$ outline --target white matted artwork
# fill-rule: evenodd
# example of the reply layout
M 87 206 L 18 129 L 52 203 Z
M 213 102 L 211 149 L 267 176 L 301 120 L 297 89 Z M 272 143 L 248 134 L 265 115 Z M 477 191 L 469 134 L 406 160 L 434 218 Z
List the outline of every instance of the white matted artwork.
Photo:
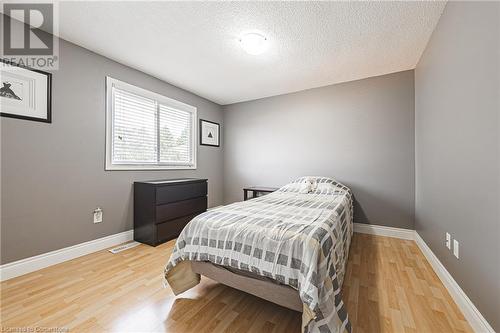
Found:
M 201 119 L 200 120 L 200 145 L 212 146 L 219 147 L 220 145 L 220 125 L 217 123 Z
M 2 60 L 0 63 L 0 112 L 1 116 L 21 119 L 38 121 L 51 123 L 51 74 L 42 71 L 25 68 Z

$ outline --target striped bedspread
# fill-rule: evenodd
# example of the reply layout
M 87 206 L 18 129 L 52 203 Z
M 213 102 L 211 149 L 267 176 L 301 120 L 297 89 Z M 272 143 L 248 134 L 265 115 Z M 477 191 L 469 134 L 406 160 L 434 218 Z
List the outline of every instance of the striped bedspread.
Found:
M 347 313 L 341 297 L 341 290 L 353 228 L 352 221 L 352 195 L 347 187 L 330 178 L 314 177 L 314 185 L 304 183 L 303 177 L 268 195 L 214 209 L 195 217 L 184 229 L 178 238 L 170 259 L 165 269 L 165 278 L 175 291 L 175 279 L 169 278 L 174 268 L 184 261 L 208 261 L 215 264 L 247 271 L 259 276 L 267 277 L 298 290 L 308 316 L 303 316 L 303 332 L 351 332 Z

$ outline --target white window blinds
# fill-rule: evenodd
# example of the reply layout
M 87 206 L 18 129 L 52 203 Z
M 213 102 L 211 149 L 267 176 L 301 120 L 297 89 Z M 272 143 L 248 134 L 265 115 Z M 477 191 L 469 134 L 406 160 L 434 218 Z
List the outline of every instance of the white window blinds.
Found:
M 196 168 L 195 126 L 196 118 L 196 108 L 188 105 L 116 80 L 108 78 L 107 93 L 108 102 L 107 111 L 107 129 L 106 133 L 107 143 L 106 169 L 110 170 L 119 169 L 145 169 Z
M 113 139 L 113 163 L 156 163 L 157 159 L 157 130 L 156 101 L 114 88 Z
M 191 113 L 185 111 L 173 109 L 161 104 L 159 106 L 160 152 L 160 162 L 188 164 L 191 163 L 191 153 L 193 144 L 190 124 L 193 122 Z

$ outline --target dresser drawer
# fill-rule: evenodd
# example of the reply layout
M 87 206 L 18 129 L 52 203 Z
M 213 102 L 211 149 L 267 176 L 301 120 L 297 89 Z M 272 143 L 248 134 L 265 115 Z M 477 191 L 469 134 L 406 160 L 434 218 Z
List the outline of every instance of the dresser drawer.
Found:
M 199 182 L 195 183 L 191 183 L 179 185 L 171 186 L 162 186 L 156 188 L 156 204 L 159 205 L 188 199 L 205 196 L 207 195 L 207 182 Z
M 201 212 L 206 211 L 207 207 L 207 196 L 198 198 L 186 200 L 162 205 L 156 206 L 156 223 L 161 223 L 164 221 L 174 219 L 179 217 Z
M 134 182 L 134 240 L 154 246 L 177 237 L 187 223 L 195 216 L 207 210 L 207 179 L 187 178 L 169 179 L 145 181 Z
M 160 243 L 173 239 L 179 236 L 179 235 L 182 230 L 197 214 L 186 216 L 158 224 L 156 225 L 157 231 L 156 229 L 157 235 L 157 242 Z

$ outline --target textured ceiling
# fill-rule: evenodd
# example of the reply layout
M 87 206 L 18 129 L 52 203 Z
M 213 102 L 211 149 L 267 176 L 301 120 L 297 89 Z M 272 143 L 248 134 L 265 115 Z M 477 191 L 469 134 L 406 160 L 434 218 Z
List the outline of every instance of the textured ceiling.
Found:
M 60 2 L 60 37 L 221 104 L 227 104 L 281 94 L 410 69 L 415 67 L 445 6 L 445 2 L 98 2 Z M 256 29 L 264 32 L 271 43 L 267 52 L 258 56 L 247 55 L 239 46 L 238 37 L 242 32 Z

